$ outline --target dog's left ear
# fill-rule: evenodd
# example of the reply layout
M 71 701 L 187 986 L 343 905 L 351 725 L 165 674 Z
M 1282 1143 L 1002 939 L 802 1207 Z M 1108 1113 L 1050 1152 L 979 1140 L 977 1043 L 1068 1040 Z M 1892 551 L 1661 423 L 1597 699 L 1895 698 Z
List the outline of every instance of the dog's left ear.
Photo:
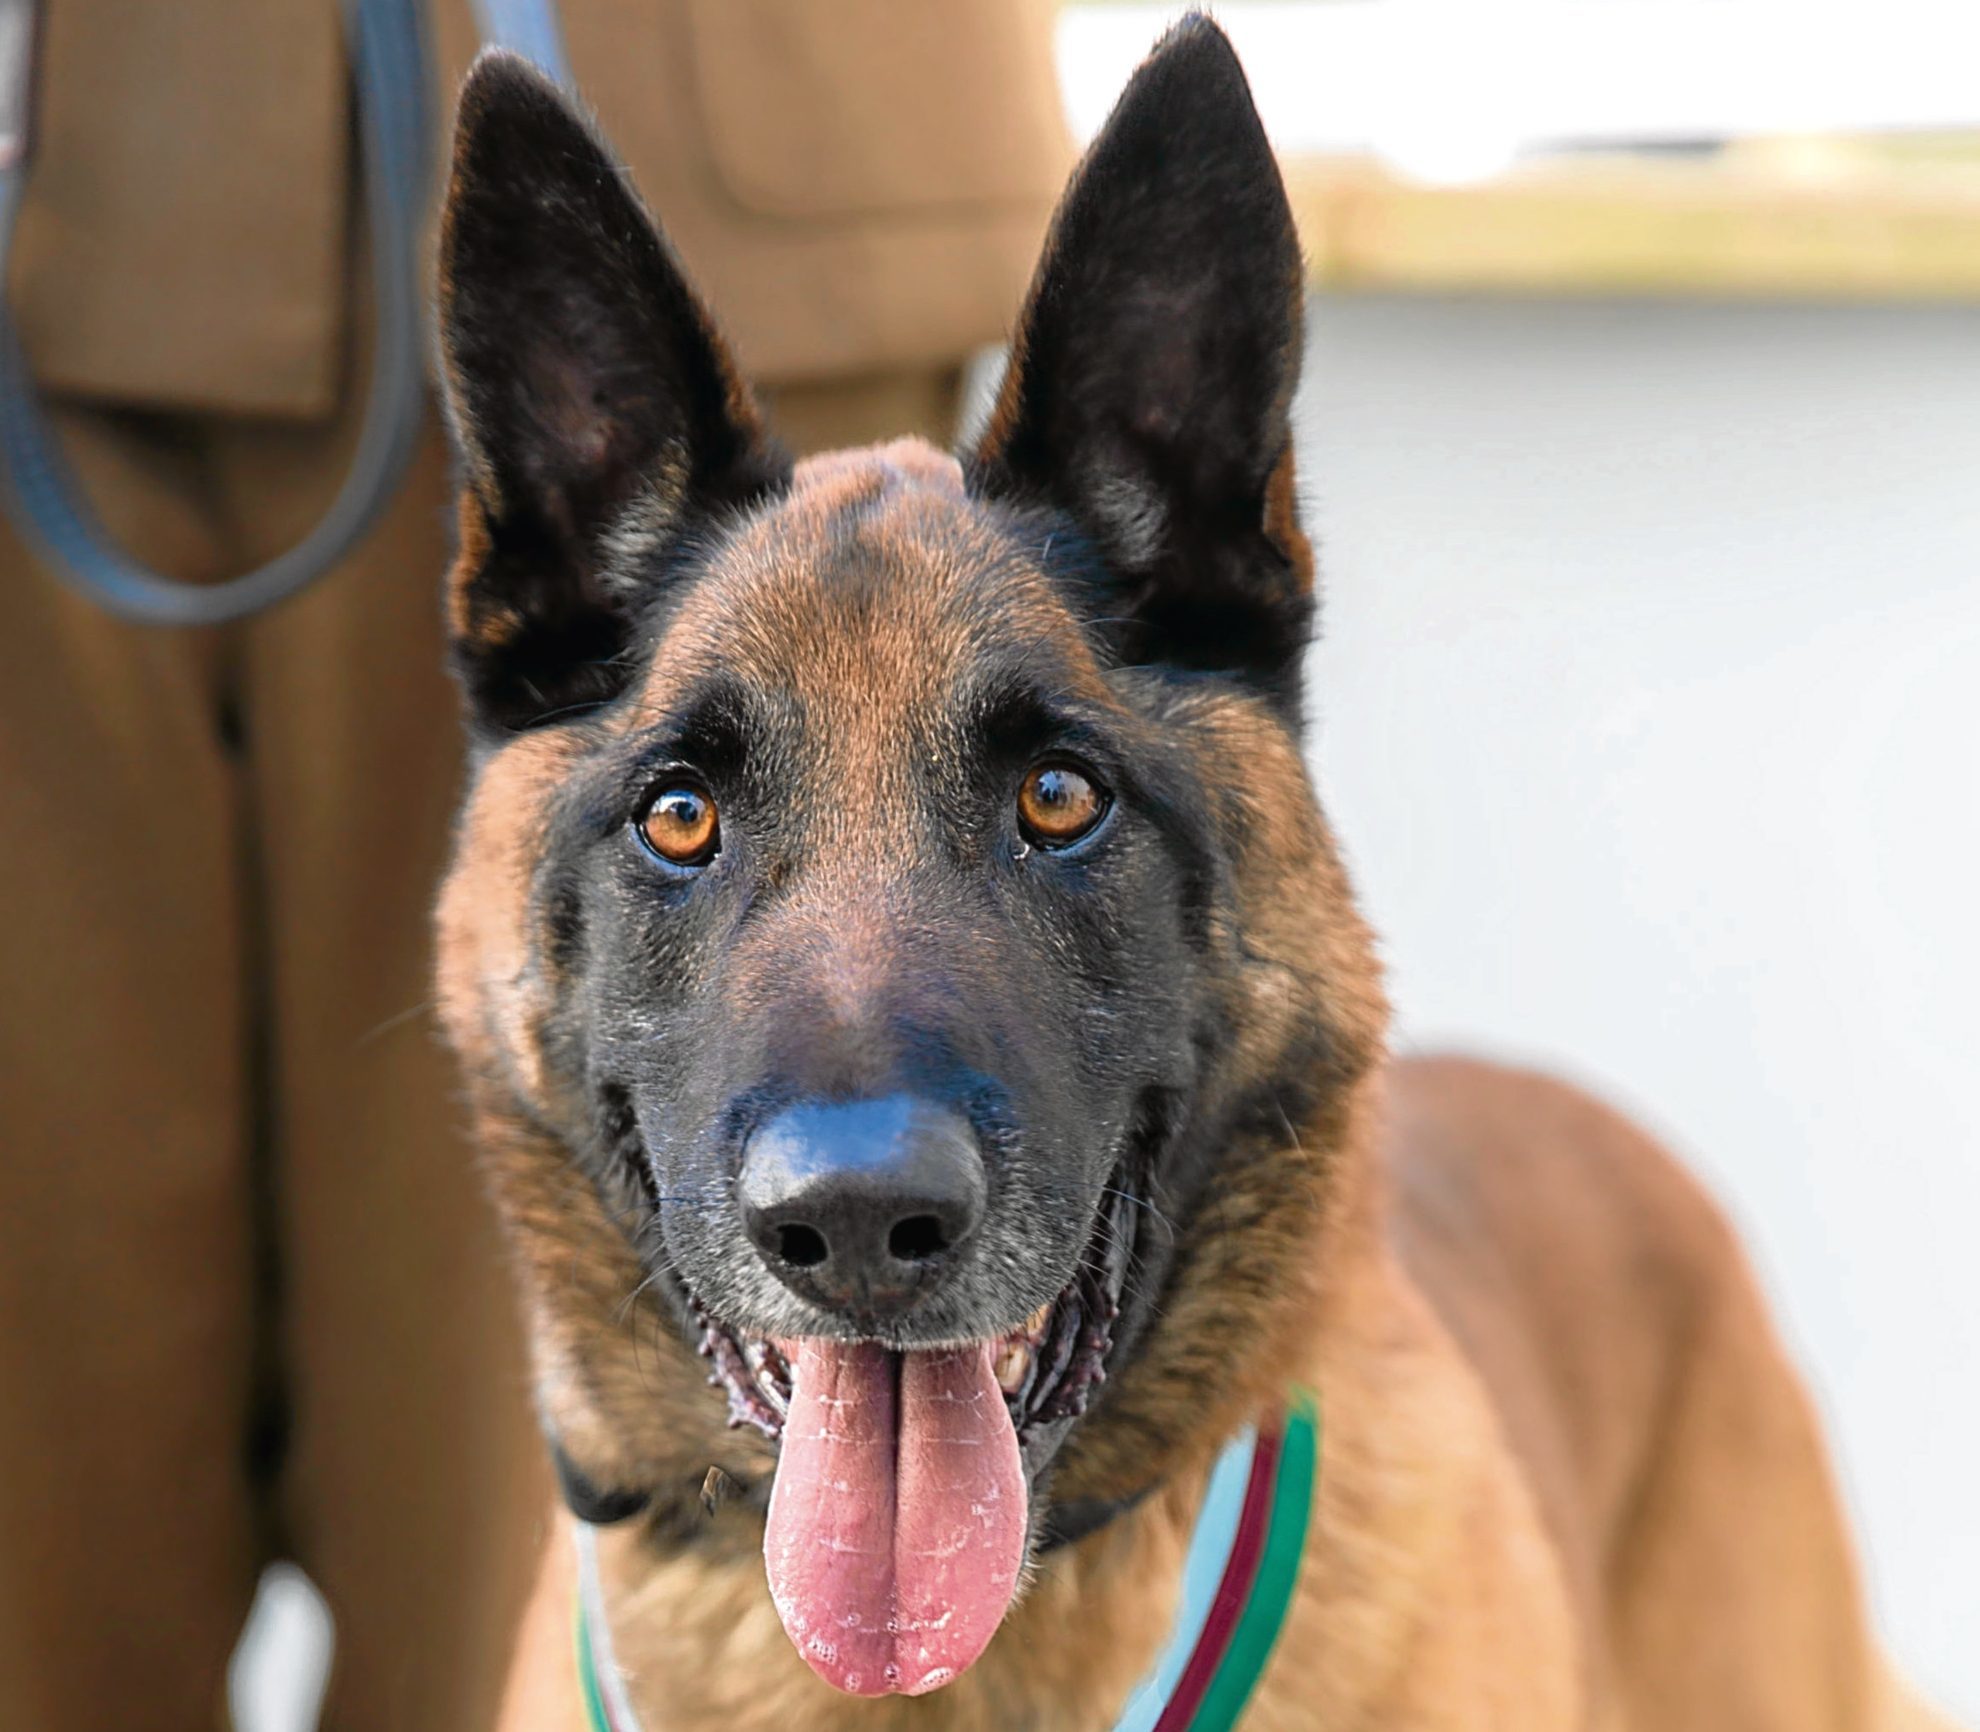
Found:
M 1070 514 L 1097 546 L 1110 572 L 1092 611 L 1114 622 L 1124 658 L 1236 674 L 1293 706 L 1312 614 L 1310 549 L 1297 523 L 1290 418 L 1302 340 L 1302 258 L 1284 189 L 1237 57 L 1221 30 L 1199 14 L 1174 27 L 1138 70 L 1074 177 L 1055 220 L 1018 329 L 1009 370 L 988 430 L 969 462 L 975 486 L 986 495 L 1053 505 Z
M 610 698 L 630 677 L 622 652 L 635 620 L 664 580 L 665 550 L 709 516 L 756 498 L 788 478 L 789 462 L 765 433 L 733 362 L 665 240 L 603 145 L 557 89 L 520 58 L 493 52 L 478 61 L 463 90 L 440 252 L 440 329 L 449 408 L 465 464 L 460 548 L 448 599 L 454 661 L 477 725 L 496 730 L 529 727 Z

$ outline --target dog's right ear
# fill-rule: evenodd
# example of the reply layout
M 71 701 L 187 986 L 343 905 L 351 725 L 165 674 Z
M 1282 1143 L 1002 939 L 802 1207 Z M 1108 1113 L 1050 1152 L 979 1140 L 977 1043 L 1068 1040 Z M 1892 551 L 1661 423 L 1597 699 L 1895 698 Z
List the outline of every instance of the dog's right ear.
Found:
M 464 465 L 460 549 L 447 598 L 453 658 L 477 725 L 518 730 L 610 699 L 630 677 L 622 654 L 640 612 L 653 598 L 667 550 L 701 518 L 759 497 L 788 480 L 789 461 L 766 435 L 736 368 L 663 237 L 596 136 L 556 88 L 518 57 L 492 52 L 476 63 L 462 95 L 440 250 L 440 326 L 447 399 Z

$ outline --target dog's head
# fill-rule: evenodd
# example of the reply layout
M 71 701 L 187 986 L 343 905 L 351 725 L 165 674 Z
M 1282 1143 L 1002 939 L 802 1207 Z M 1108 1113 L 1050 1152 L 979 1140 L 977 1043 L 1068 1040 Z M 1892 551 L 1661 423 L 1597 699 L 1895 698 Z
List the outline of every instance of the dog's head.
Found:
M 806 1660 L 845 1690 L 920 1692 L 972 1662 L 1004 1617 L 1027 1557 L 1206 1452 L 1270 1385 L 1279 1335 L 1306 1290 L 1334 1117 L 1380 1043 L 1380 991 L 1299 758 L 1300 669 L 1313 611 L 1308 548 L 1296 520 L 1289 413 L 1301 344 L 1301 261 L 1283 191 L 1236 60 L 1213 26 L 1194 20 L 1158 47 L 1074 178 L 1047 245 L 989 430 L 960 463 L 914 441 L 791 464 L 769 438 L 711 322 L 617 168 L 557 94 L 513 60 L 484 60 L 467 89 L 442 247 L 444 360 L 465 472 L 450 620 L 476 765 L 441 916 L 443 997 L 526 1278 L 544 1414 L 576 1496 L 646 1516 L 664 1544 L 717 1544 L 688 1511 L 710 1463 L 764 1499 L 771 1591 Z

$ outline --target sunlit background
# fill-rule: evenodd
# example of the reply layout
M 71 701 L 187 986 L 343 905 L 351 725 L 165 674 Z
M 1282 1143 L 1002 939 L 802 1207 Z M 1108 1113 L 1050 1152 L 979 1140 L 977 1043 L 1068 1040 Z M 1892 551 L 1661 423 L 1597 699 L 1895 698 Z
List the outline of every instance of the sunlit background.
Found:
M 1314 657 L 1316 772 L 1387 950 L 1405 1049 L 1456 1046 L 1544 1065 L 1589 1083 L 1669 1137 L 1737 1216 L 1828 1423 L 1882 1624 L 1903 1665 L 1950 1708 L 1980 1716 L 1980 1077 L 1980 296 L 1980 9 L 1964 4 L 1263 0 L 1215 8 L 1243 54 L 1298 207 L 1315 287 L 1300 425 L 1305 497 L 1322 550 L 1327 635 Z M 290 1567 L 273 1572 L 235 1672 L 237 1718 L 248 1732 L 301 1732 L 312 1723 L 330 1635 L 313 1591 Z M 1060 62 L 1074 130 L 1087 136 L 1174 7 L 1085 4 L 1064 10 Z

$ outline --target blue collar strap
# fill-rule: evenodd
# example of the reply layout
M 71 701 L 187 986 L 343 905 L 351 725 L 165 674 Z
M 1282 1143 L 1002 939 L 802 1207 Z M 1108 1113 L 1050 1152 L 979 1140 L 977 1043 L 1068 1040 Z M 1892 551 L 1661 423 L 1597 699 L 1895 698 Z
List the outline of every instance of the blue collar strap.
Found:
M 1162 1654 L 1116 1720 L 1113 1732 L 1226 1732 L 1236 1725 L 1268 1661 L 1293 1596 L 1309 1530 L 1319 1462 L 1320 1424 L 1316 1399 L 1309 1391 L 1295 1390 L 1279 1423 L 1263 1431 L 1247 1430 L 1226 1447 L 1213 1468 L 1188 1549 L 1177 1616 Z M 614 1659 L 598 1579 L 593 1529 L 578 1524 L 579 1587 L 576 1620 L 577 1660 L 589 1732 L 641 1732 Z

